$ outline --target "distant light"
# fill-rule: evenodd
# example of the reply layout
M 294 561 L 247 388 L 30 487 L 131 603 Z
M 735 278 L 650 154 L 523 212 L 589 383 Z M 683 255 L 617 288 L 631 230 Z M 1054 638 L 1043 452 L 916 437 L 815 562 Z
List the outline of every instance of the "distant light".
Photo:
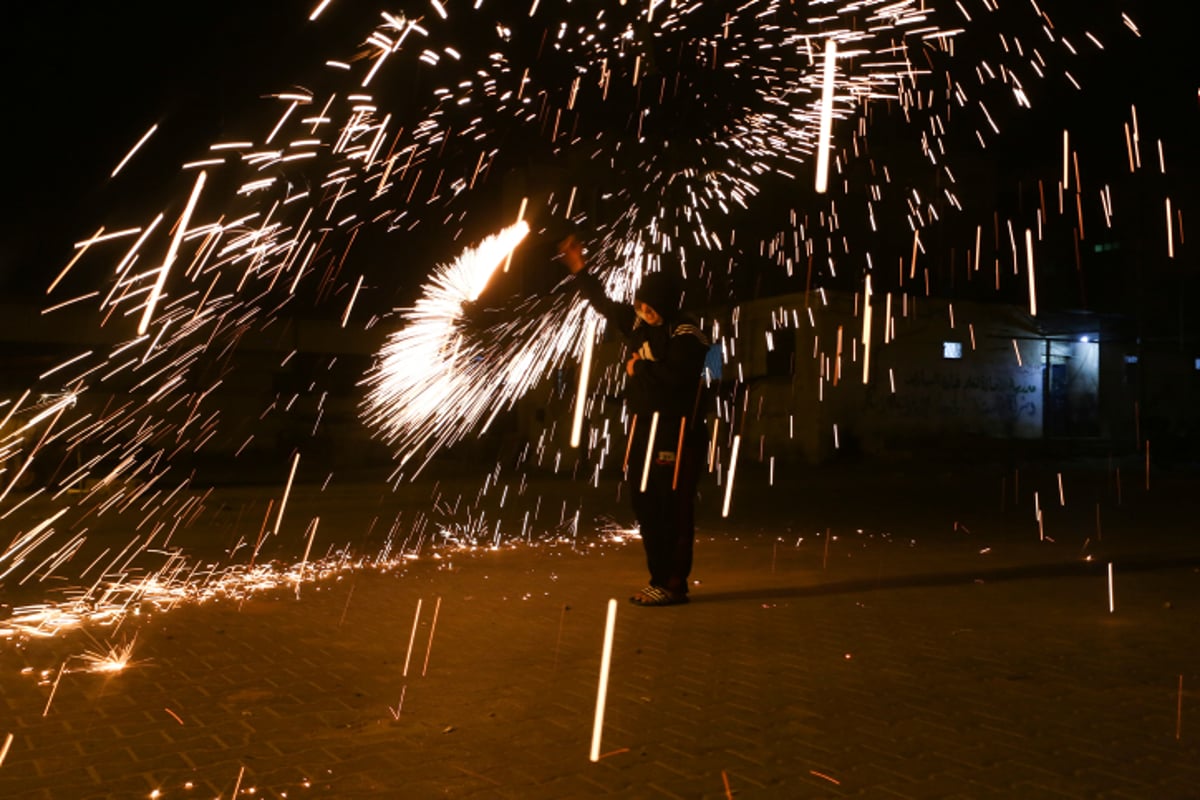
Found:
M 1200 372 L 1200 358 L 1196 358 L 1195 361 L 1195 369 Z
M 1136 355 L 1126 355 L 1124 358 L 1124 363 L 1129 364 L 1137 364 L 1139 361 L 1139 357 Z
M 1080 337 L 1079 342 L 1085 344 L 1090 342 L 1090 337 L 1086 335 Z
M 963 346 L 961 342 L 947 341 L 943 343 L 943 359 L 960 360 L 963 356 Z

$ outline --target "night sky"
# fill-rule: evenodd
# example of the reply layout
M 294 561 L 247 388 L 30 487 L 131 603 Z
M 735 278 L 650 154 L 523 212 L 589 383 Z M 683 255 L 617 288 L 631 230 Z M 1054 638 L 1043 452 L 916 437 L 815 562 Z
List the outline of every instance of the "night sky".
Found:
M 180 7 L 146 0 L 59 5 L 24 4 L 8 20 L 10 45 L 2 53 L 7 79 L 5 141 L 9 162 L 5 177 L 8 200 L 0 229 L 0 287 L 10 296 L 39 294 L 71 253 L 71 243 L 88 235 L 120 208 L 125 221 L 161 207 L 162 197 L 185 191 L 188 178 L 176 178 L 177 166 L 220 137 L 259 130 L 260 96 L 301 84 L 329 57 L 345 51 L 327 45 L 346 31 L 363 31 L 376 10 L 334 1 L 318 25 L 306 21 L 312 3 L 293 0 L 259 0 L 237 3 L 221 0 Z M 1200 141 L 1197 71 L 1186 53 L 1188 31 L 1164 4 L 1123 4 L 1108 0 L 1088 7 L 1107 46 L 1103 54 L 1088 47 L 1078 66 L 1083 92 L 1063 90 L 1061 79 L 1034 89 L 1032 110 L 1003 109 L 1002 138 L 985 156 L 964 140 L 959 169 L 970 171 L 975 163 L 1005 176 L 1005 181 L 986 188 L 965 213 L 948 218 L 940 235 L 947 249 L 954 245 L 955 229 L 970 230 L 997 209 L 1016 212 L 1025 202 L 1035 176 L 1053 174 L 1062 128 L 1071 127 L 1090 183 L 1123 179 L 1121 126 L 1136 103 L 1146 140 L 1164 136 L 1172 178 L 1197 172 L 1194 142 Z M 161 129 L 117 181 L 108 174 L 133 143 L 155 122 Z M 1042 3 L 1056 19 L 1090 27 L 1070 3 Z M 1195 209 L 1194 180 L 1174 180 L 1178 206 Z M 1129 6 L 1145 37 L 1138 41 L 1119 24 L 1119 10 Z M 886 150 L 891 135 L 914 135 L 883 120 L 876 139 Z M 1118 213 L 1142 201 L 1117 191 Z M 430 13 L 425 3 L 416 3 L 417 13 Z M 789 206 L 804 204 L 790 192 Z M 969 36 L 993 34 L 973 29 Z

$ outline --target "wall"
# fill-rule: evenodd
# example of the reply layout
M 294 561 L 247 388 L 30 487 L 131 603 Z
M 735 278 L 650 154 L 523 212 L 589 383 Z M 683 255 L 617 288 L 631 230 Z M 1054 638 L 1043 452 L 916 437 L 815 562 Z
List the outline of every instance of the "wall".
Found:
M 870 363 L 865 385 L 861 296 L 813 293 L 806 307 L 803 294 L 745 305 L 738 316 L 744 352 L 739 354 L 752 391 L 744 436 L 755 453 L 815 462 L 863 451 L 877 453 L 985 439 L 1036 439 L 1042 437 L 1044 340 L 1037 338 L 1031 320 L 1021 309 L 1004 306 L 892 298 L 890 318 L 886 296 L 873 297 Z M 795 369 L 791 380 L 767 375 L 767 331 L 778 341 L 781 336 L 795 335 Z M 954 361 L 943 357 L 943 342 L 961 342 L 962 358 Z

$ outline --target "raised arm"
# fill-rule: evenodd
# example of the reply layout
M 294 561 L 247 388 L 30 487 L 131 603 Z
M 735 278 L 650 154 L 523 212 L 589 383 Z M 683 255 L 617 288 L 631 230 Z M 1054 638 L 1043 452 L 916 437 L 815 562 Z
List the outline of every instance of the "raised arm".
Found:
M 583 255 L 582 244 L 574 235 L 570 235 L 559 244 L 559 255 L 573 276 L 573 283 L 593 307 L 598 312 L 626 338 L 630 336 L 636 319 L 636 315 L 632 306 L 618 302 L 608 297 L 600 280 L 587 270 Z

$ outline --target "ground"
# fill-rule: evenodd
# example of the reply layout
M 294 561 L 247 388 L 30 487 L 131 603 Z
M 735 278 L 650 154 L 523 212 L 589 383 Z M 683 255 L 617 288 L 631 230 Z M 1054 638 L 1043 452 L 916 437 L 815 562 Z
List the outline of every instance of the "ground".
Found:
M 419 556 L 382 569 L 363 566 L 237 598 L 217 598 L 129 616 L 118 626 L 84 625 L 51 638 L 12 637 L 0 644 L 1 738 L 13 738 L 0 766 L 0 796 L 17 798 L 166 797 L 416 798 L 1043 797 L 1187 798 L 1200 783 L 1200 646 L 1200 547 L 1192 541 L 1191 473 L 1154 474 L 1149 491 L 1127 465 L 1119 502 L 1111 465 L 1003 467 L 924 464 L 799 470 L 773 487 L 758 479 L 735 488 L 731 515 L 723 519 L 711 484 L 701 505 L 692 604 L 641 609 L 624 601 L 645 579 L 637 537 L 614 536 L 607 519 L 629 522 L 623 502 L 596 497 L 584 503 L 579 530 L 556 540 L 471 548 L 424 545 Z M 318 533 L 329 537 L 369 509 L 378 489 L 364 486 L 329 494 L 297 493 L 325 506 Z M 619 600 L 599 760 L 589 761 L 608 599 Z M 228 517 L 270 488 L 215 491 L 208 504 Z M 98 655 L 132 642 L 129 664 L 113 672 L 88 671 L 85 651 Z M 558 478 L 528 490 L 577 497 L 579 485 Z M 224 542 L 234 524 L 215 513 L 207 534 Z M 1038 528 L 1033 491 L 1044 514 Z

